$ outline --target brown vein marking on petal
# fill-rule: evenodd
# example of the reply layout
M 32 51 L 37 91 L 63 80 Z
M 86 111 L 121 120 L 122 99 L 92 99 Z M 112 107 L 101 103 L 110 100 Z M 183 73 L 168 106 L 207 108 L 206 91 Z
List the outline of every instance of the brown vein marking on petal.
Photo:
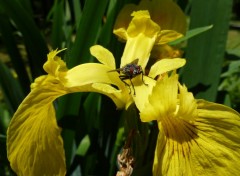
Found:
M 167 143 L 166 144 L 170 150 L 169 154 L 174 155 L 174 154 L 181 155 L 184 157 L 188 158 L 190 156 L 191 150 L 191 145 L 195 144 L 193 143 L 197 144 L 196 138 L 198 138 L 197 131 L 195 125 L 189 122 L 178 118 L 172 117 L 167 117 L 169 118 L 165 118 L 162 122 L 162 126 L 167 139 Z

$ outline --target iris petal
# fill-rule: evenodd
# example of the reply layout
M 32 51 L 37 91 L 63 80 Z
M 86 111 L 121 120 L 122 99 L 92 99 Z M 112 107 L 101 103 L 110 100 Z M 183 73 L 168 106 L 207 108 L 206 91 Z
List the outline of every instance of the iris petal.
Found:
M 90 49 L 91 54 L 98 59 L 98 61 L 107 66 L 111 69 L 115 69 L 116 68 L 115 61 L 114 57 L 113 57 L 112 53 L 103 47 L 99 45 L 94 45 L 96 46 L 92 46 Z
M 113 82 L 110 78 L 107 72 L 111 69 L 107 66 L 102 64 L 94 63 L 88 63 L 86 64 L 82 64 L 75 67 L 74 67 L 68 71 L 65 77 L 66 81 L 66 82 L 65 86 L 69 88 L 79 87 L 80 86 L 89 84 L 97 82 L 106 83 L 112 84 Z M 117 78 L 116 75 L 115 78 Z
M 144 83 L 142 81 L 140 76 L 139 75 L 138 80 L 139 78 L 138 83 L 134 82 L 134 86 L 136 93 L 136 94 L 134 97 L 133 95 L 134 101 L 137 107 L 140 111 L 144 108 L 146 101 L 148 101 L 148 97 L 151 93 L 152 90 L 156 83 L 156 81 L 146 76 L 145 75 L 143 79 Z M 146 84 L 148 85 L 145 85 Z
M 237 164 L 240 157 L 240 146 L 239 148 L 240 140 L 239 136 L 240 130 L 240 115 L 235 111 L 225 106 L 209 102 L 202 100 L 198 100 L 197 103 L 198 113 L 196 118 L 195 116 L 195 121 L 188 121 L 176 117 L 182 114 L 170 115 L 170 114 L 158 122 L 160 131 L 155 152 L 155 156 L 153 170 L 153 175 L 204 175 L 208 176 L 215 175 L 228 175 L 230 176 L 240 172 L 239 164 Z
M 177 102 L 177 92 L 178 86 L 177 88 L 178 75 L 175 75 L 168 78 L 166 77 L 162 80 L 161 81 L 157 81 L 156 85 L 153 88 L 152 93 L 149 97 L 149 102 L 146 103 L 144 107 L 140 109 L 140 117 L 143 122 L 145 122 L 153 120 L 161 120 L 161 119 L 169 116 L 174 114 L 176 110 Z
M 11 164 L 12 169 L 19 175 L 32 175 L 36 176 L 49 175 L 57 175 L 64 176 L 66 172 L 65 157 L 63 146 L 63 142 L 60 134 L 61 130 L 57 125 L 54 108 L 52 104 L 53 100 L 58 97 L 66 93 L 62 88 L 58 87 L 60 84 L 45 84 L 44 82 L 49 80 L 41 78 L 42 82 L 38 81 L 43 85 L 34 88 L 21 104 L 16 112 L 13 117 L 9 126 L 7 134 L 7 146 L 8 158 Z
M 124 52 L 121 59 L 121 67 L 125 66 L 127 64 L 131 63 L 133 60 L 138 59 L 139 59 L 138 64 L 139 66 L 140 64 L 143 70 L 144 70 L 147 64 L 150 54 L 152 48 L 154 44 L 155 39 L 153 38 L 146 37 L 145 35 L 141 34 L 140 33 L 137 37 L 128 39 L 125 47 Z
M 186 61 L 187 60 L 179 58 L 176 58 L 172 59 L 162 59 L 154 64 L 151 68 L 149 73 L 148 76 L 152 78 L 154 78 L 158 75 L 160 75 L 167 72 L 177 69 L 185 65 Z

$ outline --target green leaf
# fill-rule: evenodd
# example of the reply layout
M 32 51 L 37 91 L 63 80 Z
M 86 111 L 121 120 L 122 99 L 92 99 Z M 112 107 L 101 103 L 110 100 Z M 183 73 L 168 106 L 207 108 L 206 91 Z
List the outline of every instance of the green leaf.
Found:
M 190 26 L 190 30 L 201 26 L 213 25 L 214 27 L 210 30 L 204 33 L 189 40 L 186 53 L 187 63 L 183 70 L 182 79 L 185 84 L 191 89 L 196 91 L 196 97 L 206 99 L 210 101 L 215 101 L 217 93 L 218 87 L 222 66 L 224 55 L 227 36 L 229 25 L 229 21 L 231 16 L 232 4 L 232 0 L 213 0 L 209 1 L 192 1 L 192 9 L 190 17 L 191 21 Z
M 168 43 L 170 45 L 176 45 L 191 38 L 200 34 L 206 31 L 207 31 L 213 27 L 213 25 L 210 25 L 206 26 L 197 28 L 187 31 L 186 35 L 183 37 Z
M 53 20 L 51 37 L 51 41 L 52 47 L 53 49 L 60 48 L 62 47 L 62 43 L 64 38 L 63 28 L 64 16 L 64 2 L 62 1 L 55 1 L 55 3 L 53 7 Z
M 75 41 L 72 48 L 69 51 L 69 53 L 67 63 L 70 69 L 71 68 L 81 63 L 85 63 L 85 62 L 89 61 L 90 57 L 91 57 L 90 53 L 89 48 L 96 43 L 100 29 L 101 29 L 103 16 L 107 5 L 108 5 L 108 0 L 103 0 L 99 1 L 93 0 L 87 0 L 89 1 L 85 1 L 84 9 L 83 10 L 82 15 L 77 32 Z M 93 8 L 96 7 L 98 8 Z
M 8 110 L 7 109 L 6 105 L 2 103 L 0 103 L 0 133 L 6 134 L 8 126 L 10 122 L 11 118 L 11 116 Z
M 73 9 L 75 21 L 76 27 L 76 28 L 81 27 L 79 25 L 82 14 L 81 5 L 79 0 L 73 0 L 73 7 L 74 11 Z
M 90 139 L 88 135 L 86 135 L 82 140 L 79 145 L 77 150 L 76 154 L 81 156 L 85 156 L 91 144 L 91 143 Z

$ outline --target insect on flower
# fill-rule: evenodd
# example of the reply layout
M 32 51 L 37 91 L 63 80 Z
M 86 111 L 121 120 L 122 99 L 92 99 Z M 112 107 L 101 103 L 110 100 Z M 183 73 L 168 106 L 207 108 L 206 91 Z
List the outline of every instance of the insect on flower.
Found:
M 130 90 L 129 94 L 131 94 L 131 89 L 129 84 L 125 81 L 123 80 L 129 79 L 131 83 L 131 87 L 132 85 L 134 92 L 134 96 L 135 94 L 135 89 L 133 84 L 131 80 L 132 78 L 136 77 L 136 76 L 141 74 L 142 76 L 142 82 L 146 85 L 148 85 L 144 82 L 143 77 L 143 71 L 141 66 L 139 65 L 138 64 L 139 59 L 135 59 L 135 60 L 128 64 L 127 64 L 121 68 L 120 68 L 113 70 L 107 72 L 111 72 L 118 71 L 122 73 L 123 74 L 118 77 L 121 79 L 122 83 L 123 82 L 128 86 Z

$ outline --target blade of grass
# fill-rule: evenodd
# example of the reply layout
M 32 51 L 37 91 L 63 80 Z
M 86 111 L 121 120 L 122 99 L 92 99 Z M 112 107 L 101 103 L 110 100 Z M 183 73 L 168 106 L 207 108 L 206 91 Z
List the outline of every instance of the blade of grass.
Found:
M 64 1 L 55 1 L 55 3 L 53 7 L 54 8 L 53 13 L 53 20 L 51 37 L 51 41 L 52 47 L 53 49 L 60 48 L 62 47 L 62 43 L 64 38 L 63 29 L 64 11 Z
M 79 26 L 80 27 L 79 25 L 82 14 L 81 5 L 79 0 L 73 0 L 72 4 L 73 2 L 74 16 L 76 27 L 77 30 Z
M 90 56 L 89 48 L 96 43 L 99 32 L 101 28 L 102 19 L 107 5 L 108 4 L 108 0 L 95 1 L 96 0 L 87 0 L 89 1 L 85 1 L 85 3 L 82 15 L 77 32 L 75 41 L 73 46 L 69 51 L 69 59 L 67 63 L 70 68 L 77 65 L 78 64 L 86 62 L 89 60 Z M 98 7 L 96 8 L 93 7 Z
M 204 26 L 213 24 L 213 28 L 210 30 L 200 35 L 190 39 L 188 42 L 187 52 L 186 53 L 187 63 L 183 70 L 183 81 L 189 88 L 193 88 L 198 89 L 198 94 L 195 96 L 198 98 L 203 98 L 211 101 L 215 101 L 217 92 L 224 55 L 226 41 L 232 5 L 232 0 L 224 0 L 220 1 L 216 0 L 212 0 L 210 1 L 193 1 L 192 4 L 191 20 L 190 27 L 191 29 L 196 28 L 200 26 Z M 208 89 L 205 91 L 199 89 L 200 84 L 204 85 Z

